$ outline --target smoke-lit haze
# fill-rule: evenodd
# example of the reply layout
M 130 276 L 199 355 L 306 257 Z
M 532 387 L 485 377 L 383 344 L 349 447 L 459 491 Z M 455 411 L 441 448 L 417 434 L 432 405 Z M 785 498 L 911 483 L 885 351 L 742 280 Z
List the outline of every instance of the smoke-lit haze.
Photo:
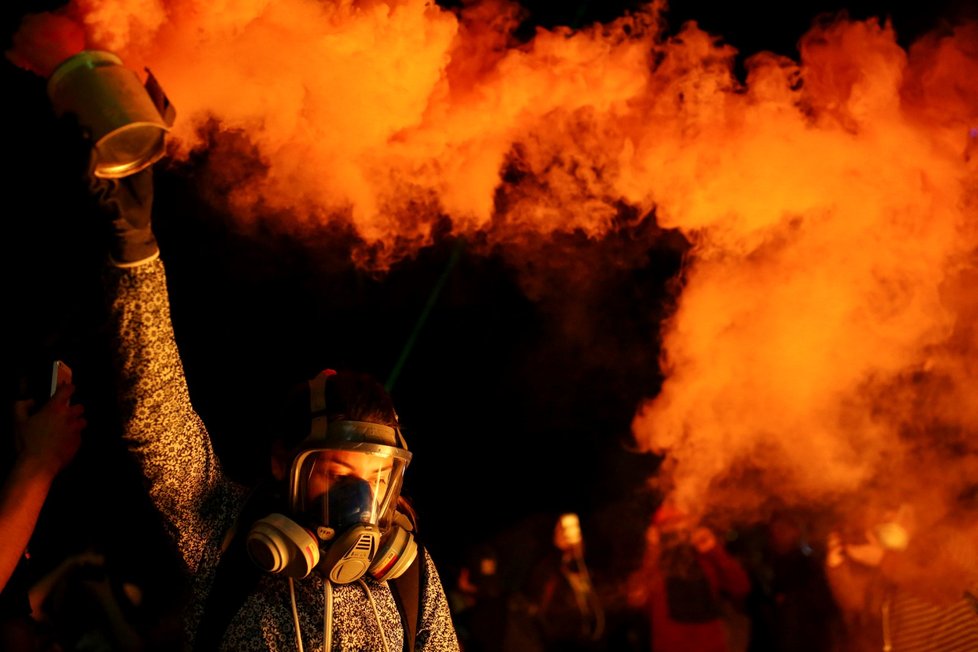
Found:
M 230 197 L 235 220 L 288 219 L 290 232 L 327 219 L 351 219 L 368 245 L 384 243 L 383 263 L 424 245 L 438 216 L 448 215 L 457 234 L 482 231 L 502 247 L 524 234 L 579 229 L 597 238 L 611 229 L 621 204 L 685 234 L 692 244 L 676 313 L 662 328 L 665 386 L 638 409 L 633 431 L 642 448 L 666 452 L 678 499 L 691 505 L 750 507 L 769 494 L 799 502 L 832 500 L 843 493 L 925 478 L 941 499 L 955 494 L 974 473 L 978 424 L 978 299 L 978 25 L 924 37 L 906 52 L 886 24 L 841 21 L 816 27 L 803 38 L 800 62 L 764 53 L 748 59 L 746 84 L 732 74 L 736 51 L 690 24 L 668 39 L 657 6 L 608 25 L 538 32 L 528 43 L 513 38 L 518 9 L 500 2 L 482 2 L 456 14 L 423 0 L 376 2 L 77 0 L 68 12 L 85 24 L 90 47 L 116 51 L 133 69 L 152 68 L 178 110 L 172 141 L 178 158 L 205 144 L 214 127 L 248 133 L 264 170 Z M 239 167 L 211 157 L 212 173 Z

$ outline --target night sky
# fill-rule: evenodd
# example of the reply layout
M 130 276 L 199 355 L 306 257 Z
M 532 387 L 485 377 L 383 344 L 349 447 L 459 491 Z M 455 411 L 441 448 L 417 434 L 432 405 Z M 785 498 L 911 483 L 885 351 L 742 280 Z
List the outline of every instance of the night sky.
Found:
M 415 457 L 408 471 L 407 490 L 419 509 L 423 539 L 450 570 L 472 545 L 495 538 L 510 540 L 522 532 L 546 532 L 560 511 L 580 512 L 596 567 L 611 571 L 641 544 L 640 535 L 656 498 L 642 483 L 657 468 L 654 456 L 629 452 L 629 423 L 640 400 L 654 396 L 659 384 L 657 330 L 674 299 L 685 240 L 646 221 L 640 232 L 628 229 L 595 242 L 573 233 L 515 250 L 483 252 L 449 234 L 381 277 L 360 271 L 349 260 L 349 235 L 325 227 L 312 242 L 300 243 L 270 231 L 257 240 L 228 230 L 226 219 L 202 198 L 211 188 L 191 163 L 158 169 L 155 227 L 169 274 L 174 321 L 195 405 L 207 424 L 229 474 L 251 483 L 264 471 L 263 449 L 275 396 L 286 386 L 325 367 L 360 369 L 387 381 L 407 352 L 391 390 Z M 136 476 L 119 447 L 99 276 L 104 248 L 77 174 L 77 157 L 65 146 L 44 96 L 43 81 L 4 62 L 5 233 L 1 257 L 10 336 L 4 349 L 4 368 L 8 389 L 20 370 L 35 375 L 58 356 L 74 367 L 78 398 L 87 406 L 90 424 L 82 453 L 58 483 L 38 529 L 38 550 L 67 550 L 90 538 L 137 561 L 165 553 Z M 745 56 L 764 49 L 795 57 L 795 43 L 818 15 L 848 7 L 850 17 L 891 16 L 902 45 L 970 6 L 963 0 L 920 3 L 815 1 L 714 3 L 676 0 L 668 13 L 673 30 L 689 19 L 735 46 Z M 528 2 L 527 35 L 534 25 L 580 25 L 612 19 L 638 2 Z M 6 42 L 22 14 L 58 5 L 14 1 L 3 6 Z

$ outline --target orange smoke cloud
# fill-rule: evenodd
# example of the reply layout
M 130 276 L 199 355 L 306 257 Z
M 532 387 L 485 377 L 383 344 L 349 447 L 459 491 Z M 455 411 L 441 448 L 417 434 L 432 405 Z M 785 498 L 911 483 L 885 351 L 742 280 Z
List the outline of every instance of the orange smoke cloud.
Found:
M 114 50 L 135 68 L 150 66 L 179 112 L 172 140 L 178 157 L 206 145 L 204 124 L 248 135 L 263 172 L 234 188 L 229 202 L 239 220 L 288 219 L 292 230 L 338 217 L 352 222 L 366 244 L 387 247 L 383 263 L 429 242 L 434 221 L 447 215 L 460 235 L 478 231 L 503 244 L 522 234 L 578 230 L 595 238 L 610 231 L 622 204 L 684 233 L 694 245 L 677 311 L 663 329 L 664 389 L 639 408 L 633 434 L 644 448 L 667 452 L 677 495 L 688 504 L 715 504 L 733 479 L 752 477 L 724 499 L 744 507 L 766 492 L 792 499 L 823 500 L 929 461 L 953 493 L 962 463 L 976 455 L 968 436 L 978 431 L 975 285 L 978 236 L 978 149 L 978 27 L 968 24 L 901 49 L 890 26 L 842 20 L 815 28 L 802 39 L 800 62 L 765 53 L 748 59 L 746 83 L 733 76 L 736 51 L 692 24 L 666 38 L 659 3 L 607 25 L 538 31 L 528 43 L 514 40 L 519 10 L 501 1 L 474 4 L 455 14 L 424 0 L 318 2 L 302 0 L 224 2 L 75 0 L 68 11 L 86 26 L 90 46 Z M 237 167 L 212 156 L 211 173 Z
M 680 499 L 693 504 L 728 500 L 732 507 L 748 508 L 756 492 L 717 491 L 724 483 L 759 468 L 768 493 L 788 500 L 825 499 L 872 484 L 906 496 L 923 477 L 935 480 L 953 497 L 973 476 L 975 411 L 971 397 L 977 388 L 973 299 L 964 298 L 976 271 L 976 165 L 965 158 L 969 126 L 978 118 L 978 55 L 974 25 L 911 50 L 909 59 L 888 28 L 871 23 L 840 23 L 811 31 L 802 41 L 800 66 L 764 55 L 752 59 L 746 92 L 708 99 L 706 110 L 716 112 L 674 150 L 661 153 L 651 146 L 644 165 L 668 197 L 656 192 L 660 221 L 691 232 L 696 250 L 677 313 L 665 329 L 666 382 L 660 395 L 645 404 L 633 423 L 637 438 L 671 455 Z
M 566 138 L 591 138 L 577 143 L 583 158 L 615 159 L 619 152 L 606 152 L 605 137 L 617 138 L 619 147 L 627 147 L 618 120 L 631 112 L 627 105 L 647 92 L 649 59 L 657 20 L 653 12 L 577 33 L 541 31 L 531 43 L 516 47 L 511 33 L 518 23 L 516 6 L 497 1 L 474 5 L 458 15 L 423 0 L 388 2 L 240 2 L 227 6 L 196 1 L 111 3 L 93 0 L 76 0 L 67 11 L 87 26 L 89 46 L 115 51 L 133 68 L 151 67 L 180 113 L 172 136 L 181 156 L 202 145 L 200 127 L 215 119 L 222 130 L 247 132 L 267 170 L 254 184 L 236 188 L 230 202 L 243 220 L 263 211 L 289 211 L 291 220 L 323 221 L 340 214 L 351 218 L 367 242 L 389 242 L 401 237 L 422 245 L 434 218 L 447 213 L 460 231 L 484 228 L 493 220 L 500 173 L 516 142 L 529 141 L 529 165 L 547 167 L 555 190 L 597 195 L 589 206 L 563 206 L 552 198 L 545 205 L 529 200 L 511 208 L 507 217 L 535 228 L 581 228 L 594 233 L 606 230 L 612 189 L 596 172 L 556 170 L 550 161 Z M 599 203 L 603 220 L 593 220 Z

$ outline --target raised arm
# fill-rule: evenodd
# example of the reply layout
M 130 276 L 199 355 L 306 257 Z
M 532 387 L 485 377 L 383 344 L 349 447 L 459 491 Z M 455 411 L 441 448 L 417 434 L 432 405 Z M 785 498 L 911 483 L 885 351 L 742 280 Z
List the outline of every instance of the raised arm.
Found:
M 124 421 L 124 439 L 147 479 L 151 500 L 163 516 L 189 570 L 195 572 L 209 543 L 220 538 L 230 525 L 243 492 L 224 477 L 206 429 L 192 405 L 171 322 L 165 273 L 151 229 L 152 171 L 148 169 L 120 180 L 95 180 L 93 191 L 112 223 L 111 265 L 105 276 L 111 307 L 111 321 L 116 337 L 119 393 Z
M 750 579 L 740 562 L 724 549 L 719 543 L 715 534 L 707 527 L 698 527 L 692 534 L 692 542 L 700 556 L 701 561 L 712 568 L 717 581 L 718 590 L 735 600 L 740 600 L 746 597 L 750 590 Z

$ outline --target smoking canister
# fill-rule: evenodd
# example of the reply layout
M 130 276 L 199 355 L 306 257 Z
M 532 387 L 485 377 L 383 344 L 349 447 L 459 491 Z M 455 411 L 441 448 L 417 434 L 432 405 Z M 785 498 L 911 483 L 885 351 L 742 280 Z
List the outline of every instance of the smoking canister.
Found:
M 75 113 L 82 127 L 88 131 L 93 142 L 94 176 L 106 178 L 118 178 L 139 172 L 160 159 L 165 154 L 165 137 L 168 127 L 146 89 L 133 71 L 124 66 L 120 58 L 109 52 L 91 50 L 81 52 L 64 61 L 50 76 L 47 87 L 48 95 L 57 114 Z

